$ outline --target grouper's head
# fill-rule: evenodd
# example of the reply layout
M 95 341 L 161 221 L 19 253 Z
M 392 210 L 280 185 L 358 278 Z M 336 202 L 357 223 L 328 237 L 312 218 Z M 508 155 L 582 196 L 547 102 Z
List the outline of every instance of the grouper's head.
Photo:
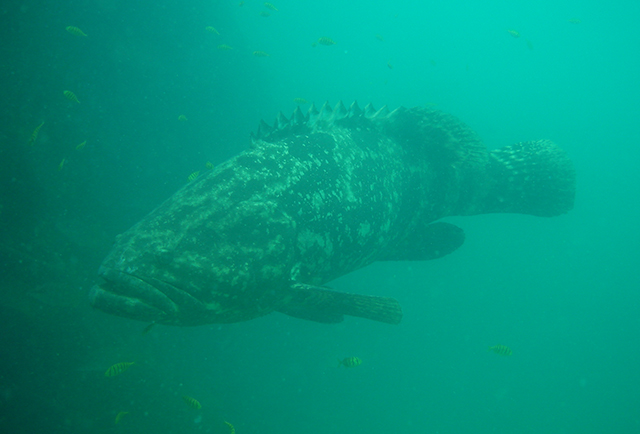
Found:
M 96 308 L 110 314 L 148 322 L 183 326 L 243 321 L 262 316 L 274 310 L 282 297 L 277 291 L 288 281 L 290 274 L 287 264 L 291 264 L 290 221 L 267 202 L 253 199 L 225 203 L 211 195 L 213 189 L 205 181 L 196 186 L 183 189 L 128 231 L 117 237 L 114 247 L 99 269 L 99 280 L 90 293 L 91 304 Z M 213 185 L 221 185 L 218 179 Z

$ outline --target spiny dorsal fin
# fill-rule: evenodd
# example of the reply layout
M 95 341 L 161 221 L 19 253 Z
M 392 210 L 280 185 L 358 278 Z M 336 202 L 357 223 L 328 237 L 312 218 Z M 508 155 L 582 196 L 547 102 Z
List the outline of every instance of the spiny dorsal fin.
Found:
M 376 112 L 376 111 L 371 103 L 370 103 L 366 105 L 364 109 L 364 116 L 367 118 L 371 118 Z
M 281 130 L 285 129 L 286 127 L 290 125 L 289 123 L 289 119 L 281 112 L 279 112 L 276 118 L 276 120 L 274 125 L 274 129 Z
M 367 104 L 363 111 L 359 106 L 355 100 L 347 109 L 341 100 L 334 106 L 333 110 L 327 101 L 318 109 L 313 102 L 305 115 L 297 106 L 290 118 L 287 118 L 281 111 L 277 116 L 272 127 L 263 121 L 260 122 L 257 133 L 251 135 L 252 143 L 262 139 L 281 137 L 296 127 L 301 127 L 305 126 L 312 131 L 317 129 L 328 128 L 335 124 L 339 124 L 344 120 L 357 122 L 358 119 L 377 120 L 387 118 L 397 111 L 390 112 L 386 105 L 379 110 L 375 110 L 372 104 Z
M 299 106 L 297 106 L 292 115 L 291 120 L 291 124 L 295 126 L 300 125 L 301 125 L 307 122 L 308 118 L 308 114 L 305 116 L 302 112 Z

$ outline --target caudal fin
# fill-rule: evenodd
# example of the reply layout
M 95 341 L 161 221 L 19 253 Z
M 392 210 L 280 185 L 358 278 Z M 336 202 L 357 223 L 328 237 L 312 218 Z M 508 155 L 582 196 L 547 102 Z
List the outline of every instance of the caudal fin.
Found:
M 565 152 L 552 142 L 547 140 L 523 142 L 492 151 L 488 165 L 488 173 L 493 184 L 484 204 L 486 213 L 518 213 L 539 216 L 556 216 L 567 212 L 573 208 L 575 193 L 575 172 L 572 164 Z
M 324 288 L 302 284 L 294 284 L 291 288 L 291 296 L 286 298 L 286 302 L 276 311 L 298 318 L 327 323 L 335 323 L 343 320 L 343 315 L 355 316 L 392 324 L 398 324 L 402 318 L 402 310 L 397 300 L 390 298 L 338 292 Z

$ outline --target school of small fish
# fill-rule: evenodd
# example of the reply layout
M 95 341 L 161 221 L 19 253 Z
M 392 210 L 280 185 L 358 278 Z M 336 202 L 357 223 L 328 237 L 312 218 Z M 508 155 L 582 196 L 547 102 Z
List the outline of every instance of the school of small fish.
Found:
M 327 46 L 336 45 L 336 42 L 332 39 L 328 37 L 323 36 L 323 37 L 318 38 L 317 42 L 318 44 Z
M 67 26 L 66 29 L 66 31 L 75 36 L 79 36 L 86 37 L 89 36 L 83 32 L 80 28 L 73 26 Z
M 107 377 L 114 377 L 119 375 L 127 371 L 131 366 L 135 364 L 135 362 L 122 362 L 113 365 L 109 367 L 105 373 L 106 378 Z
M 73 102 L 80 103 L 80 102 L 77 97 L 72 91 L 66 90 L 64 92 L 63 90 L 63 95 L 69 100 Z
M 201 403 L 199 401 L 192 397 L 184 395 L 183 398 L 184 402 L 190 407 L 197 410 L 201 409 L 202 407 Z
M 510 356 L 513 354 L 512 350 L 508 347 L 504 345 L 495 345 L 490 347 L 489 346 L 489 351 L 491 351 L 499 355 L 504 356 Z
M 122 419 L 125 415 L 129 414 L 129 412 L 127 411 L 122 411 L 118 413 L 115 418 L 115 424 L 118 424 Z
M 351 357 L 347 357 L 343 359 L 342 360 L 338 359 L 338 367 L 343 366 L 347 367 L 348 368 L 356 367 L 362 364 L 362 360 L 357 357 L 353 356 Z
M 33 146 L 35 143 L 38 136 L 40 130 L 44 124 L 44 120 L 41 124 L 36 127 L 32 133 L 28 142 L 29 145 Z
M 226 421 L 223 422 L 228 426 L 230 430 L 230 434 L 235 434 L 235 430 L 234 426 L 230 423 Z

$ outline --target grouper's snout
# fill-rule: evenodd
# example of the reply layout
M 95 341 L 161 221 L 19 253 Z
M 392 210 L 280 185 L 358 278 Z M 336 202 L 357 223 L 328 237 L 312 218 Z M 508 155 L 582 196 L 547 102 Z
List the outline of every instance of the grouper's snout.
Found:
M 106 313 L 143 321 L 164 323 L 171 322 L 170 318 L 177 316 L 178 308 L 170 298 L 153 285 L 135 276 L 103 266 L 99 271 L 101 281 L 92 287 L 89 295 L 92 306 Z

